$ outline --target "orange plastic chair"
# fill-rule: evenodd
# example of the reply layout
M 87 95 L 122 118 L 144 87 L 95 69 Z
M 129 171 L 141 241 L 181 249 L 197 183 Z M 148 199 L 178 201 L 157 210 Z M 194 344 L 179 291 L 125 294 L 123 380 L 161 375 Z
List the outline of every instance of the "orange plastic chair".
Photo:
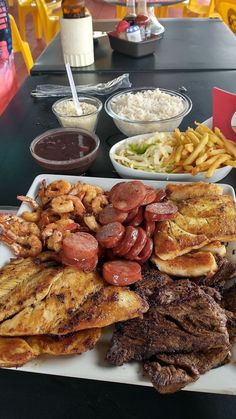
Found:
M 48 44 L 56 34 L 59 30 L 59 18 L 62 12 L 61 11 L 61 5 L 57 3 L 56 2 L 47 4 L 44 0 L 35 0 L 36 2 L 37 7 L 40 20 L 42 28 L 45 41 Z
M 13 49 L 14 53 L 20 52 L 22 54 L 28 73 L 30 73 L 30 69 L 31 69 L 34 63 L 33 60 L 29 45 L 27 42 L 23 41 L 18 30 L 16 23 L 12 15 L 9 14 L 10 23 L 11 27 L 12 37 Z
M 236 36 L 236 0 L 216 0 L 216 9 L 217 11 L 220 15 L 222 19 L 231 30 Z
M 116 18 L 121 20 L 125 17 L 126 13 L 126 7 L 124 6 L 116 6 Z
M 13 7 L 14 5 L 14 0 L 8 0 L 8 5 L 9 7 Z
M 188 17 L 194 15 L 198 17 L 212 18 L 219 17 L 219 15 L 215 10 L 215 0 L 209 0 L 209 3 L 205 5 L 201 4 L 198 0 L 189 0 L 189 1 L 184 7 L 183 11 L 183 15 L 184 17 Z

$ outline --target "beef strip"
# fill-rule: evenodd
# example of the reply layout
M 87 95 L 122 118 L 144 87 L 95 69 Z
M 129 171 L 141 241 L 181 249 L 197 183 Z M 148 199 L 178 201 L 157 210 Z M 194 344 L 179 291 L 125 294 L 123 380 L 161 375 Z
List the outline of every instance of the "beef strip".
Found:
M 131 360 L 144 361 L 144 372 L 151 380 L 155 388 L 162 393 L 170 393 L 179 390 L 189 383 L 198 379 L 201 374 L 228 361 L 229 357 L 229 338 L 226 326 L 227 319 L 224 310 L 216 303 L 220 301 L 220 295 L 217 291 L 207 287 L 200 287 L 187 280 L 174 281 L 164 274 L 155 269 L 151 270 L 151 275 L 148 267 L 144 267 L 143 280 L 136 284 L 135 291 L 147 298 L 151 308 L 143 317 L 118 324 L 106 357 L 109 362 L 115 365 L 120 365 Z
M 199 285 L 202 285 L 216 288 L 220 291 L 222 291 L 225 285 L 225 282 L 236 274 L 236 263 L 231 262 L 224 257 L 216 256 L 216 262 L 217 260 L 218 269 L 216 273 L 212 276 L 211 277 L 203 276 L 196 278 L 191 278 L 191 280 Z
M 146 360 L 155 355 L 161 353 L 165 353 L 169 354 L 174 353 L 206 352 L 210 349 L 215 348 L 229 348 L 229 339 L 226 327 L 226 317 L 224 311 L 214 300 L 211 296 L 207 294 L 199 287 L 195 284 L 187 280 L 178 280 L 166 284 L 166 285 L 156 289 L 154 293 L 148 298 L 151 306 L 148 312 L 144 314 L 143 319 L 138 318 L 125 322 L 119 324 L 112 338 L 111 346 L 107 353 L 106 359 L 114 365 L 120 365 L 131 360 Z
M 229 333 L 230 339 L 230 341 L 235 342 L 236 340 L 236 282 L 234 285 L 224 291 L 222 297 L 222 306 L 225 308 L 225 312 L 227 317 L 227 328 Z
M 205 353 L 201 352 L 186 354 L 161 354 L 148 361 L 144 362 L 143 368 L 145 373 L 151 380 L 154 387 L 161 393 L 170 393 L 178 391 L 186 385 L 197 380 L 200 375 L 211 369 L 221 365 L 229 361 L 230 356 L 230 352 L 228 348 L 222 349 L 220 352 L 218 348 L 216 349 L 212 349 Z

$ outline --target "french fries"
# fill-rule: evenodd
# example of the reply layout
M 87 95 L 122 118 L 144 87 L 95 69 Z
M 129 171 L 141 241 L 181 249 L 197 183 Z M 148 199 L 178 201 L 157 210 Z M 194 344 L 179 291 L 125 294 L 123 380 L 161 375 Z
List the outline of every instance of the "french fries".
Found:
M 228 165 L 236 168 L 236 143 L 230 140 L 226 139 L 219 129 L 218 127 L 212 130 L 208 127 L 195 121 L 196 129 L 188 128 L 185 132 L 181 132 L 178 128 L 173 131 L 173 136 L 175 140 L 174 149 L 169 159 L 171 161 L 172 167 L 171 173 L 190 173 L 194 176 L 201 172 L 205 172 L 205 176 L 208 178 L 212 177 L 216 169 Z

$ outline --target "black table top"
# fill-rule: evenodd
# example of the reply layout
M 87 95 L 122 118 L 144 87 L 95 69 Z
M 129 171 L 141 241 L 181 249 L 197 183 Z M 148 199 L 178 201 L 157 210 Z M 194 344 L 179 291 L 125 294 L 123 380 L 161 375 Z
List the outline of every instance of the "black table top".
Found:
M 173 418 L 178 419 L 223 419 L 235 419 L 236 403 L 236 396 L 231 396 L 189 392 L 181 392 L 163 397 L 151 388 L 87 380 L 37 374 L 25 373 L 18 371 L 0 369 L 0 381 L 1 395 L 0 418 L 5 419 L 65 419 L 69 418 L 84 419 L 96 418 L 141 419 L 145 417 L 163 419 Z M 45 171 L 32 160 L 29 150 L 29 144 L 35 136 L 50 128 L 58 127 L 58 123 L 51 111 L 51 106 L 55 99 L 34 99 L 30 96 L 30 92 L 37 84 L 46 83 L 66 84 L 66 76 L 40 76 L 28 79 L 12 101 L 0 119 L 0 144 L 1 148 L 0 159 L 0 205 L 16 205 L 16 195 L 26 193 L 35 176 Z M 236 76 L 236 71 L 220 72 L 190 72 L 175 73 L 174 77 L 170 74 L 164 72 L 143 74 L 142 78 L 137 74 L 132 74 L 130 78 L 134 86 L 149 85 L 175 89 L 183 85 L 188 89 L 187 93 L 193 101 L 193 110 L 184 120 L 180 128 L 185 129 L 189 125 L 193 126 L 195 120 L 202 121 L 208 118 L 211 114 L 211 88 L 216 86 L 236 92 L 235 80 Z M 101 140 L 100 152 L 97 160 L 87 174 L 91 176 L 117 177 L 109 161 L 108 153 L 111 145 L 124 137 L 117 129 L 110 118 L 103 111 L 98 126 L 97 133 Z M 115 74 L 108 74 L 99 75 L 94 73 L 74 76 L 76 83 L 93 83 L 107 80 Z M 222 181 L 236 187 L 235 170 Z
M 108 72 L 121 71 L 130 72 L 159 71 L 163 70 L 167 71 L 220 70 L 236 70 L 236 38 L 226 25 L 222 22 L 216 19 L 160 19 L 160 22 L 165 26 L 166 30 L 156 49 L 156 53 L 142 58 L 133 58 L 113 51 L 110 47 L 108 37 L 100 38 L 95 46 L 95 63 L 89 66 L 80 68 L 73 68 L 73 72 L 91 72 L 104 71 Z M 31 71 L 31 75 L 65 73 L 65 68 L 61 50 L 60 37 L 59 33 L 38 59 Z

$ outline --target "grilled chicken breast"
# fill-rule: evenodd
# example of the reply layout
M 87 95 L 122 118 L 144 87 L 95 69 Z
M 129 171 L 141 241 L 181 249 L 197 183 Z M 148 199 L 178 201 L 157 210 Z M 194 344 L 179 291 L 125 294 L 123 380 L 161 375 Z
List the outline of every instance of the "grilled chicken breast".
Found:
M 67 334 L 71 332 L 89 328 L 100 327 L 108 325 L 118 321 L 140 316 L 144 312 L 148 310 L 148 305 L 135 293 L 127 289 L 114 286 L 106 286 L 104 282 L 96 272 L 86 273 L 71 267 L 66 267 L 60 277 L 51 287 L 50 291 L 45 299 L 35 304 L 30 305 L 11 318 L 0 324 L 0 336 L 21 336 L 47 334 Z
M 101 333 L 101 329 L 97 328 L 78 332 L 62 336 L 48 336 L 44 335 L 36 336 L 32 336 L 25 338 L 17 338 L 19 337 L 10 338 L 0 337 L 0 367 L 15 367 L 20 366 L 33 359 L 41 354 L 48 354 L 56 356 L 59 355 L 65 355 L 80 354 L 93 348 L 100 337 Z

